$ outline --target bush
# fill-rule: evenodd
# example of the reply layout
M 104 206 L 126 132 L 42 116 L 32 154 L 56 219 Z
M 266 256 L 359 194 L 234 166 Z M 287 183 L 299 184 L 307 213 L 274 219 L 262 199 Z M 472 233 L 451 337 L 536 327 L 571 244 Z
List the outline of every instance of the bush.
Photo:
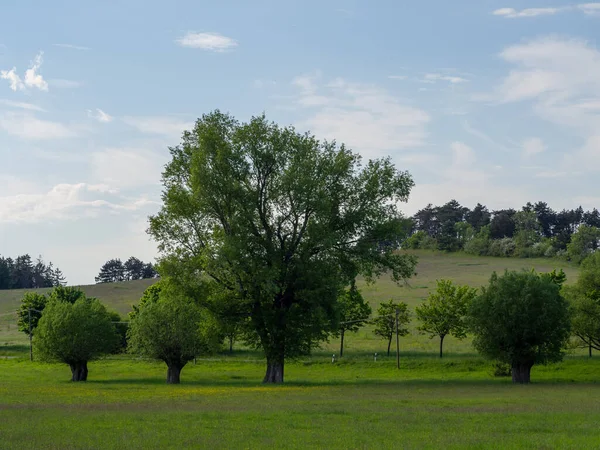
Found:
M 405 240 L 402 246 L 405 249 L 417 249 L 421 248 L 421 243 L 424 238 L 428 236 L 424 231 L 417 231 Z
M 489 254 L 490 241 L 488 238 L 476 237 L 466 243 L 464 247 L 464 252 L 468 254 L 479 256 L 485 256 Z
M 492 373 L 494 377 L 510 377 L 512 374 L 512 370 L 510 364 L 505 363 L 500 361 L 495 361 L 492 365 Z
M 512 238 L 500 238 L 502 239 L 492 240 L 489 247 L 489 255 L 499 257 L 507 257 L 514 256 L 516 248 L 516 244 Z

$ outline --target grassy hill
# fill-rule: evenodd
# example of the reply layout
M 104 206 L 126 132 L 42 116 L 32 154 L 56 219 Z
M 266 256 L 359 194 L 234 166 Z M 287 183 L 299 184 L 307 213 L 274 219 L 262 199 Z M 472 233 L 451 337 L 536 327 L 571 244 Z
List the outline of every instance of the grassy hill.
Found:
M 419 259 L 416 276 L 410 279 L 406 286 L 399 287 L 385 276 L 369 287 L 360 281 L 359 286 L 375 312 L 380 302 L 393 298 L 407 302 L 411 310 L 425 299 L 435 287 L 437 279 L 446 278 L 462 284 L 478 287 L 487 283 L 492 272 L 502 272 L 506 270 L 534 269 L 544 272 L 563 267 L 567 275 L 567 283 L 576 281 L 577 267 L 561 261 L 548 259 L 532 259 L 477 257 L 463 254 L 446 254 L 437 252 L 415 251 Z M 110 308 L 124 315 L 131 310 L 131 305 L 137 302 L 146 288 L 156 280 L 140 280 L 138 281 L 81 286 L 87 295 L 99 298 Z M 355 334 L 348 334 L 346 340 L 346 349 L 349 353 L 382 352 L 385 346 L 382 340 L 376 337 L 370 328 L 366 327 Z M 401 341 L 402 350 L 435 355 L 437 341 L 418 334 L 416 330 L 417 323 L 413 322 L 410 327 L 412 333 Z M 8 343 L 14 344 L 27 342 L 25 335 L 16 331 L 15 319 L 14 315 L 0 316 L 0 345 Z M 10 313 L 17 309 L 20 299 L 26 290 L 0 291 L 0 314 Z M 445 343 L 445 349 L 450 353 L 471 353 L 472 349 L 469 340 L 459 342 L 449 337 Z M 338 341 L 334 340 L 323 345 L 323 352 L 338 353 Z

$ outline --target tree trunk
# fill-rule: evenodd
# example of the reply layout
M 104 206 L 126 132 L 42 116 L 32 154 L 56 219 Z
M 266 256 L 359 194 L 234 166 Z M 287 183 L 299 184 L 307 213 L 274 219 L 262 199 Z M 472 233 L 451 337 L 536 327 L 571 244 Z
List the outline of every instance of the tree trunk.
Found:
M 392 337 L 394 336 L 390 335 L 388 343 L 387 352 L 387 354 L 388 358 L 390 355 L 390 351 L 392 339 Z
M 345 331 L 343 330 L 341 330 L 341 335 L 340 352 L 340 359 L 343 355 L 344 343 L 344 337 Z
M 516 362 L 512 364 L 512 379 L 513 383 L 526 384 L 530 383 L 530 373 L 533 363 L 528 362 L 520 363 Z
M 593 345 L 589 344 L 589 358 L 593 357 L 592 356 L 592 346 Z
M 443 356 L 443 343 L 445 336 L 446 335 L 441 335 L 440 338 L 440 344 L 439 357 L 442 358 Z
M 181 366 L 174 364 L 170 364 L 172 365 L 168 365 L 167 378 L 167 384 L 180 384 L 180 374 L 183 367 L 179 367 Z
M 87 365 L 87 361 L 80 362 L 69 364 L 72 372 L 72 381 L 75 382 L 83 381 L 87 381 L 88 370 Z
M 232 353 L 233 353 L 233 336 L 230 336 L 229 339 L 229 352 Z
M 283 359 L 280 360 L 268 359 L 267 363 L 267 367 L 266 374 L 263 380 L 263 383 L 271 383 L 276 384 L 283 383 L 284 379 L 284 363 Z

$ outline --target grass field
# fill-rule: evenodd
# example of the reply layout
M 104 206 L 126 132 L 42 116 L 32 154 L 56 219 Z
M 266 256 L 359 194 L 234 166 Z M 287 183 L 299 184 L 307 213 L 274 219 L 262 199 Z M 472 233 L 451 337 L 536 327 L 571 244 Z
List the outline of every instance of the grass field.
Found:
M 264 386 L 259 383 L 264 369 L 263 363 L 242 362 L 235 358 L 220 362 L 198 362 L 183 369 L 181 386 L 169 386 L 164 383 L 165 366 L 157 363 L 111 360 L 91 363 L 89 382 L 80 384 L 69 383 L 68 367 L 17 360 L 0 361 L 0 448 L 29 448 L 85 449 L 104 448 L 457 448 L 597 448 L 600 437 L 600 385 L 596 384 L 600 370 L 600 361 L 572 358 L 558 365 L 534 368 L 532 376 L 536 383 L 528 386 L 513 386 L 508 380 L 490 377 L 488 364 L 477 358 L 456 357 L 445 360 L 406 357 L 400 370 L 396 369 L 393 359 L 370 362 L 352 361 L 333 364 L 323 361 L 311 364 L 295 363 L 287 366 L 288 384 L 281 386 Z
M 469 340 L 459 341 L 448 339 L 444 360 L 436 358 L 437 341 L 418 334 L 413 322 L 410 335 L 401 339 L 401 369 L 396 369 L 395 355 L 384 357 L 385 342 L 375 337 L 369 328 L 347 335 L 345 357 L 332 364 L 331 353 L 338 353 L 338 340 L 332 340 L 311 356 L 286 365 L 286 384 L 282 386 L 262 386 L 265 364 L 262 354 L 237 346 L 233 355 L 225 353 L 184 367 L 181 386 L 165 385 L 166 365 L 125 356 L 115 356 L 91 363 L 88 383 L 71 383 L 68 366 L 29 362 L 25 336 L 4 324 L 0 334 L 0 355 L 0 448 L 201 448 L 598 448 L 600 437 L 600 357 L 585 358 L 583 351 L 572 351 L 561 364 L 533 367 L 531 386 L 512 386 L 509 378 L 493 376 L 491 364 L 476 355 Z M 541 272 L 563 267 L 570 283 L 575 281 L 576 269 L 559 261 L 482 258 L 419 252 L 418 274 L 406 287 L 398 287 L 384 278 L 372 286 L 363 286 L 363 294 L 373 305 L 393 297 L 407 302 L 412 310 L 435 287 L 435 279 L 446 278 L 476 287 L 485 284 L 493 271 L 534 267 Z M 95 296 L 123 314 L 138 300 L 149 281 L 84 287 L 87 293 Z M 0 292 L 0 311 L 14 311 L 22 292 Z M 378 362 L 373 362 L 373 352 L 379 352 Z

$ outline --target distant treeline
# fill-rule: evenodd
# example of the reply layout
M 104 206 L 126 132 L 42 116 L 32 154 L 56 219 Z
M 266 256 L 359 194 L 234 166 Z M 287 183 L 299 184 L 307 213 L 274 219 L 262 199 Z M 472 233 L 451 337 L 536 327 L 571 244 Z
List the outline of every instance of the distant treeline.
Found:
M 0 290 L 13 289 L 21 289 L 44 288 L 65 285 L 66 281 L 62 271 L 51 263 L 46 264 L 39 256 L 34 262 L 29 254 L 25 254 L 14 259 L 0 256 Z
M 503 209 L 491 211 L 484 205 L 477 204 L 472 210 L 459 204 L 455 199 L 441 206 L 434 206 L 430 204 L 416 213 L 409 221 L 410 237 L 400 245 L 404 248 L 434 249 L 453 252 L 462 250 L 469 254 L 495 256 L 542 257 L 560 257 L 579 262 L 589 254 L 597 250 L 600 242 L 600 212 L 596 209 L 585 212 L 581 206 L 575 209 L 558 211 L 552 210 L 546 202 L 528 203 L 519 210 L 511 209 Z
M 152 278 L 157 278 L 158 275 L 154 267 L 151 263 L 146 263 L 139 259 L 132 256 L 124 263 L 118 258 L 110 260 L 103 264 L 98 275 L 95 279 L 96 283 L 105 283 L 125 281 Z

